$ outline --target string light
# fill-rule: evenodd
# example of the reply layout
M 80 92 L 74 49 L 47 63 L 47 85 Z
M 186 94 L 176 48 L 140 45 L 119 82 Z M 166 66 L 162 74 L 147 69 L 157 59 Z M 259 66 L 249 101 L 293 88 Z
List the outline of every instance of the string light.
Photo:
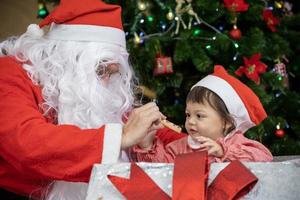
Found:
M 280 124 L 279 122 L 276 126 L 276 129 L 280 129 Z
M 153 22 L 154 18 L 152 16 L 148 16 L 147 18 L 148 22 Z
M 279 92 L 275 94 L 276 99 L 277 98 L 280 97 L 281 93 Z
M 285 125 L 288 130 L 290 127 L 290 126 L 287 122 Z
M 205 48 L 209 50 L 210 48 L 211 50 L 211 45 L 206 45 L 206 47 Z
M 145 34 L 144 32 L 140 32 L 139 35 L 140 40 L 139 44 L 140 44 L 144 43 L 144 39 L 142 39 Z
M 145 3 L 146 2 L 140 1 L 138 1 L 138 8 L 141 12 L 142 11 L 146 10 L 146 6 L 147 7 Z
M 238 43 L 233 42 L 235 43 L 234 44 L 235 48 L 239 48 L 239 47 Z
M 239 54 L 238 52 L 234 55 L 233 60 L 234 61 L 236 61 Z
M 201 32 L 201 30 L 199 29 L 195 29 L 193 33 L 194 36 L 196 36 L 200 34 Z

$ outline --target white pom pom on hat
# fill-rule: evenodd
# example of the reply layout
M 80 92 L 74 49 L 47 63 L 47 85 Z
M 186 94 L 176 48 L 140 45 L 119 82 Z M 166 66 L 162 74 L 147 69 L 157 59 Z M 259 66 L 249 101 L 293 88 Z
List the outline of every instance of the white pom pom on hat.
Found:
M 44 35 L 44 31 L 41 29 L 39 25 L 35 24 L 30 24 L 27 28 L 26 34 L 27 33 L 34 37 L 35 38 L 40 38 Z

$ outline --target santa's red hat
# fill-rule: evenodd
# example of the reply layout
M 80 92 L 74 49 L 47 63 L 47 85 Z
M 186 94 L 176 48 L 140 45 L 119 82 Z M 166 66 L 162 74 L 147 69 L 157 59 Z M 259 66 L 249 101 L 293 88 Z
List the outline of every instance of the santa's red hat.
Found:
M 256 95 L 250 88 L 234 77 L 228 74 L 224 67 L 217 64 L 214 68 L 214 73 L 205 77 L 192 87 L 201 86 L 207 88 L 215 93 L 222 99 L 226 106 L 229 112 L 235 120 L 236 125 L 236 129 L 245 132 L 250 128 L 262 122 L 267 116 L 267 115 L 259 99 Z
M 125 47 L 126 45 L 125 35 L 123 30 L 121 16 L 121 7 L 116 5 L 107 4 L 100 0 L 61 0 L 59 5 L 41 22 L 39 26 L 42 28 L 46 25 L 51 25 L 49 32 L 45 36 L 46 38 L 55 40 L 76 41 L 81 41 L 104 42 L 108 43 L 115 44 Z

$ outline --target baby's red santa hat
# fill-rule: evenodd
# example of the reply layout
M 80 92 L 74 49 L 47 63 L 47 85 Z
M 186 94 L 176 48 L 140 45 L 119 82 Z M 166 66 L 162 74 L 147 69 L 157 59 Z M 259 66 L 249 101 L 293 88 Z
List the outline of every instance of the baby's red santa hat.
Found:
M 222 99 L 226 106 L 229 112 L 235 120 L 236 126 L 236 130 L 240 130 L 244 133 L 250 128 L 261 123 L 267 116 L 267 115 L 258 97 L 250 88 L 234 77 L 228 74 L 224 67 L 217 64 L 214 68 L 214 73 L 205 77 L 192 87 L 201 86 L 207 88 L 215 93 Z
M 121 16 L 121 7 L 116 5 L 107 4 L 100 0 L 61 0 L 59 5 L 39 24 L 40 28 L 41 28 L 47 25 L 51 25 L 49 32 L 44 36 L 48 39 L 67 41 L 77 41 L 98 42 L 102 42 L 119 45 L 125 48 L 126 46 L 125 34 L 123 30 Z

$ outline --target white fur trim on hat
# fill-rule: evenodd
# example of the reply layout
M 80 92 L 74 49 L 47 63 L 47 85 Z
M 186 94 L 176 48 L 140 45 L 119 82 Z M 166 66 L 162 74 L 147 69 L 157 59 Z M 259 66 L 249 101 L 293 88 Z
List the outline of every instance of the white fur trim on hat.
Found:
M 123 47 L 126 48 L 126 43 L 125 34 L 122 30 L 117 28 L 104 26 L 86 25 L 70 25 L 58 24 L 52 23 L 49 32 L 44 36 L 48 39 L 54 40 L 73 41 L 99 42 L 104 42 L 106 43 L 115 44 Z
M 209 89 L 214 92 L 222 99 L 226 106 L 230 114 L 231 114 L 235 121 L 236 125 L 236 130 L 240 130 L 244 133 L 245 132 L 250 128 L 254 126 L 255 126 L 255 124 L 251 119 L 247 110 L 247 109 L 244 104 L 240 97 L 234 89 L 228 82 L 223 79 L 213 75 L 208 75 L 193 86 L 192 88 L 196 86 L 201 86 Z

